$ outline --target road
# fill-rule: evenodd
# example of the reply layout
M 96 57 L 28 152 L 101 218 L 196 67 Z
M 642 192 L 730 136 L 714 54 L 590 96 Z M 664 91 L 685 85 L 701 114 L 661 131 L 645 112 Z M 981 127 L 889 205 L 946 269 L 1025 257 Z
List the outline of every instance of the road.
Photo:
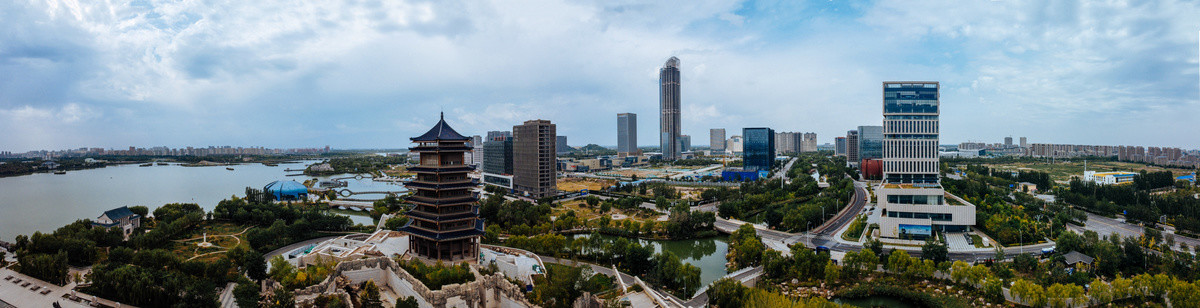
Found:
M 1114 233 L 1119 235 L 1123 238 L 1132 237 L 1136 238 L 1142 236 L 1144 232 L 1144 226 L 1129 223 L 1116 219 L 1094 214 L 1086 211 L 1087 216 L 1087 221 L 1085 225 L 1082 229 L 1096 232 L 1101 237 L 1110 235 Z M 1197 247 L 1200 243 L 1200 239 L 1193 238 L 1176 235 L 1174 237 L 1176 243 L 1183 243 L 1190 247 Z M 1177 244 L 1176 246 L 1171 248 L 1175 250 L 1180 250 Z M 1078 227 L 1073 227 L 1075 231 L 1079 232 Z
M 787 181 L 786 175 L 791 168 L 794 163 L 799 159 L 793 156 L 781 169 L 772 176 L 772 179 L 783 179 Z

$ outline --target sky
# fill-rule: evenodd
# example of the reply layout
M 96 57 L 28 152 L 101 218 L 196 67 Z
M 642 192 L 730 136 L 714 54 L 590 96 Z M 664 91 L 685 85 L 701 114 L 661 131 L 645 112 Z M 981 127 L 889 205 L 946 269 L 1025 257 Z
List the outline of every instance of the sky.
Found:
M 942 86 L 941 143 L 1000 142 L 1005 136 L 1028 137 L 1030 143 L 1172 146 L 1200 149 L 1200 3 L 1193 1 L 709 1 L 242 1 L 238 0 L 120 1 L 29 0 L 0 3 L 0 150 L 17 152 L 44 149 L 230 145 L 279 147 L 402 148 L 436 122 L 440 111 L 461 134 L 482 135 L 533 119 L 550 119 L 571 146 L 616 144 L 616 114 L 638 113 L 639 145 L 658 144 L 658 70 L 672 55 L 682 60 L 682 130 L 697 145 L 707 145 L 709 128 L 724 128 L 733 136 L 743 128 L 767 126 L 779 131 L 816 132 L 822 144 L 860 125 L 880 125 L 882 81 L 939 81 Z

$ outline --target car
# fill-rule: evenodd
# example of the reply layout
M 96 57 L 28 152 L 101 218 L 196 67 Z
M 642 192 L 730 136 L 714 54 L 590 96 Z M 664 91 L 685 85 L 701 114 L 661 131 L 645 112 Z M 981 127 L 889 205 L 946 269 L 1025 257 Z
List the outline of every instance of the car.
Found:
M 815 250 L 819 253 L 822 252 L 829 253 L 830 251 L 830 249 L 828 247 L 824 246 L 817 246 Z
M 1055 251 L 1056 246 L 1050 246 L 1052 247 L 1045 248 L 1041 250 L 1041 253 L 1044 255 L 1053 254 Z

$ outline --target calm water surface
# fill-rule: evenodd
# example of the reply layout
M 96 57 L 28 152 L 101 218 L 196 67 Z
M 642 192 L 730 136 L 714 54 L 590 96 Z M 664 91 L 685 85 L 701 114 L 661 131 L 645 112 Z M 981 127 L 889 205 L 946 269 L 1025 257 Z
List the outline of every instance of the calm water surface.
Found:
M 642 246 L 648 245 L 654 248 L 655 253 L 666 250 L 676 255 L 684 262 L 698 267 L 701 271 L 701 285 L 707 285 L 723 277 L 728 273 L 725 267 L 726 261 L 725 257 L 728 252 L 727 236 L 723 235 L 717 237 L 687 240 L 653 240 L 637 239 Z M 608 235 L 599 235 L 603 240 L 615 240 L 620 237 Z M 574 235 L 584 237 L 591 235 L 586 234 Z
M 256 163 L 230 166 L 236 170 L 230 171 L 224 166 L 200 167 L 183 167 L 178 165 L 141 167 L 135 164 L 66 172 L 65 176 L 43 173 L 14 177 L 0 178 L 0 240 L 11 241 L 19 234 L 31 234 L 36 231 L 49 232 L 78 219 L 94 219 L 107 210 L 122 206 L 146 205 L 151 209 L 169 203 L 196 203 L 210 212 L 220 200 L 243 195 L 246 187 L 260 188 L 275 180 L 293 180 L 300 182 L 313 177 L 286 175 L 301 173 L 284 171 L 288 169 L 302 169 L 312 161 L 277 165 L 273 167 Z M 399 184 L 349 179 L 347 188 L 353 191 L 404 191 Z M 371 218 L 364 215 L 350 215 L 355 223 L 371 224 Z M 355 195 L 355 199 L 378 199 L 383 195 Z M 340 176 L 316 177 L 326 179 Z

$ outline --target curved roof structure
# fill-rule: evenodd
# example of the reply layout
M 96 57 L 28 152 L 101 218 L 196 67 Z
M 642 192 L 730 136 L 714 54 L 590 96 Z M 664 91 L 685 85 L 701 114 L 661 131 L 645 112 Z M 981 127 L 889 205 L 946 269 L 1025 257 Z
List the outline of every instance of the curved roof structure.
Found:
M 268 184 L 263 188 L 264 192 L 270 195 L 277 200 L 295 200 L 307 195 L 308 189 L 304 185 L 292 180 L 288 180 L 284 181 L 275 181 Z
M 416 142 L 425 141 L 452 140 L 468 140 L 470 139 L 458 133 L 444 121 L 444 112 L 440 118 L 439 122 L 432 128 L 421 136 L 410 138 L 411 140 Z

